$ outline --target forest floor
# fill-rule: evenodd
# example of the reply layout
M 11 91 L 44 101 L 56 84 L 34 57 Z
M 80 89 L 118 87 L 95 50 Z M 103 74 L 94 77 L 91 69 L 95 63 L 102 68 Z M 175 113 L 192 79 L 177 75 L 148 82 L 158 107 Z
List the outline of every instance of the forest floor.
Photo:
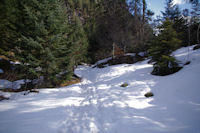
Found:
M 166 76 L 154 76 L 150 74 L 153 68 L 152 65 L 147 63 L 149 59 L 133 64 L 125 64 L 110 66 L 103 68 L 94 68 L 87 66 L 79 66 L 75 72 L 77 75 L 82 77 L 82 82 L 80 83 L 65 87 L 50 89 L 40 89 L 40 93 L 31 93 L 24 96 L 23 93 L 3 93 L 4 96 L 10 96 L 9 100 L 0 101 L 0 133 L 134 133 L 192 133 L 200 133 L 200 54 L 200 50 L 192 50 L 194 46 L 182 48 L 174 52 L 175 57 L 183 63 L 191 61 L 190 65 L 186 65 L 180 71 L 174 74 Z M 143 95 L 150 91 L 154 93 L 153 97 L 147 98 Z M 124 83 L 128 83 L 128 87 L 120 87 Z

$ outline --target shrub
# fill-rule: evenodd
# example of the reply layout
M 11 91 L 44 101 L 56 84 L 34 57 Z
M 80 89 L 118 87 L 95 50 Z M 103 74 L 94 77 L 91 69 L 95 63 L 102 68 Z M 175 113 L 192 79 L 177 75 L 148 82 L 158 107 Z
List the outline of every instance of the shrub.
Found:
M 173 28 L 173 23 L 168 19 L 166 19 L 160 27 L 160 33 L 155 39 L 152 43 L 152 45 L 149 50 L 149 52 L 152 57 L 152 62 L 156 62 L 154 64 L 154 68 L 151 74 L 155 75 L 159 75 L 162 76 L 171 74 L 176 72 L 180 70 L 183 67 L 179 67 L 178 63 L 174 57 L 170 55 L 172 54 L 171 53 L 179 47 L 181 43 L 181 40 L 178 39 L 178 35 L 174 29 Z
M 169 56 L 165 56 L 163 55 L 159 61 L 158 61 L 154 64 L 154 68 L 152 72 L 150 73 L 153 75 L 165 76 L 166 75 L 172 74 L 179 71 L 182 67 L 179 66 L 174 57 Z

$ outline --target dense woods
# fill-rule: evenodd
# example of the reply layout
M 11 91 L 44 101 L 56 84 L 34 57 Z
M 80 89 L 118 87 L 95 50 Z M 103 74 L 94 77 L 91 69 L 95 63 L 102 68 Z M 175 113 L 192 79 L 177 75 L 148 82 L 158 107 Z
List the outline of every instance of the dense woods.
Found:
M 149 53 L 154 63 L 154 69 L 153 73 L 157 75 L 164 73 L 172 68 L 177 68 L 178 64 L 175 58 L 171 56 L 172 51 L 183 46 L 193 45 L 199 42 L 199 35 L 198 31 L 200 22 L 200 3 L 196 0 L 190 1 L 192 8 L 190 12 L 188 9 L 182 10 L 176 5 L 172 5 L 172 0 L 166 0 L 166 6 L 162 16 L 157 19 L 153 19 L 154 13 L 149 9 L 145 0 L 62 0 L 11 0 L 1 0 L 0 3 L 0 57 L 6 59 L 20 62 L 17 71 L 21 78 L 28 79 L 40 79 L 42 76 L 44 81 L 41 85 L 43 87 L 49 87 L 58 86 L 63 82 L 71 79 L 75 67 L 82 62 L 93 63 L 99 60 L 112 55 L 113 43 L 115 44 L 126 52 L 132 52 L 136 53 L 143 52 Z

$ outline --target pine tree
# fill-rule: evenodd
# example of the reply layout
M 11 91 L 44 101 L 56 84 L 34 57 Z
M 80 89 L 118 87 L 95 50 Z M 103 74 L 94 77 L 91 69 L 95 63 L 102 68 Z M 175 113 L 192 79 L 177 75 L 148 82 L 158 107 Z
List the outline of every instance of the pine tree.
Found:
M 74 40 L 75 44 L 73 50 L 76 53 L 80 53 L 76 56 L 82 57 L 77 60 L 76 59 L 76 64 L 78 64 L 78 62 L 84 58 L 86 54 L 88 58 L 94 57 L 92 55 L 93 50 L 89 52 L 86 52 L 86 50 L 89 46 L 91 50 L 91 48 L 93 45 L 95 39 L 95 23 L 96 15 L 98 14 L 97 7 L 97 2 L 94 0 L 83 0 L 71 1 L 65 0 L 66 3 L 68 8 L 70 11 L 69 17 L 73 28 L 73 32 L 75 32 L 71 35 L 73 35 L 72 40 Z M 79 48 L 78 49 L 78 44 L 81 47 Z M 91 60 L 90 59 L 86 59 L 89 60 Z M 80 41 L 81 40 L 83 41 Z M 92 45 L 89 45 L 90 44 Z M 80 50 L 81 49 L 83 50 Z
M 181 40 L 178 39 L 178 36 L 176 32 L 173 28 L 173 23 L 168 19 L 166 19 L 161 26 L 162 27 L 158 27 L 162 30 L 159 32 L 161 32 L 155 40 L 155 41 L 152 42 L 152 45 L 149 51 L 151 56 L 152 56 L 152 61 L 155 62 L 154 65 L 154 69 L 152 72 L 152 74 L 157 75 L 167 75 L 175 72 L 179 70 L 180 69 L 176 60 L 171 54 L 176 48 L 178 48 L 181 43 Z
M 153 16 L 153 12 L 149 10 L 148 11 L 146 0 L 130 0 L 129 9 L 132 12 L 133 16 L 133 22 L 132 29 L 134 33 L 134 43 L 133 41 L 134 47 L 133 45 L 134 52 L 146 51 L 149 44 L 148 40 L 150 40 L 152 38 L 153 34 L 152 29 L 149 23 L 150 20 L 151 22 L 151 17 Z
M 179 38 L 182 42 L 182 46 L 184 46 L 188 45 L 188 26 L 189 26 L 187 22 L 187 19 L 185 18 L 178 5 L 175 5 L 173 2 L 173 0 L 166 0 L 166 5 L 165 10 L 166 11 L 162 12 L 163 16 L 163 20 L 169 19 L 173 24 L 173 28 L 174 28 L 178 35 L 178 40 Z
M 70 35 L 70 39 L 72 43 L 71 46 L 72 44 L 72 57 L 75 62 L 74 62 L 75 64 L 73 65 L 77 66 L 81 61 L 86 61 L 87 50 L 88 46 L 88 40 L 86 35 L 82 24 L 81 21 L 78 16 L 74 16 L 74 24 L 72 25 L 73 27 L 73 31 L 71 37 Z
M 192 3 L 192 7 L 191 16 L 192 16 L 191 21 L 191 44 L 195 44 L 198 43 L 199 45 L 200 41 L 200 1 L 196 0 L 194 0 L 190 3 Z
M 67 72 L 65 77 L 69 77 L 72 73 L 71 67 L 72 67 L 69 56 L 70 56 L 71 52 L 70 40 L 68 39 L 70 35 L 71 29 L 67 21 L 66 8 L 62 8 L 64 4 L 57 0 L 42 0 L 44 1 L 35 0 L 27 1 L 25 0 L 20 1 L 20 5 L 22 9 L 21 16 L 21 22 L 20 29 L 21 37 L 16 48 L 16 54 L 19 60 L 23 65 L 25 69 L 26 75 L 28 75 L 28 78 L 34 78 L 42 76 L 44 77 L 44 86 L 49 87 L 54 86 L 58 83 L 59 79 L 57 76 L 58 73 L 65 71 Z M 38 67 L 40 69 L 37 71 Z
M 173 4 L 173 0 L 165 0 L 166 4 L 165 2 L 166 5 L 165 10 L 166 11 L 162 12 L 163 18 L 167 18 L 171 20 L 173 20 L 175 15 L 175 12 L 174 11 L 176 7 L 177 6 Z
M 18 16 L 17 16 L 19 12 L 17 5 L 17 1 L 15 0 L 1 0 L 0 3 L 0 22 L 0 46 L 1 44 L 0 51 L 0 55 L 4 55 L 10 58 L 14 58 L 13 52 L 14 44 L 17 42 L 19 34 L 18 34 L 17 30 L 17 26 L 15 25 L 18 20 Z

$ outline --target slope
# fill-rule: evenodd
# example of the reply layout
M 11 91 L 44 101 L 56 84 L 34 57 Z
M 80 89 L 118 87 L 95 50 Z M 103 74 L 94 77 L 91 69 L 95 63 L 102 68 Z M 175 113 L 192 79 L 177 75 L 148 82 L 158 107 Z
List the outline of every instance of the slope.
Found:
M 0 102 L 0 133 L 33 133 L 104 133 L 147 133 L 158 133 L 162 132 L 171 133 L 199 133 L 200 129 L 199 125 L 200 119 L 200 100 L 199 96 L 200 90 L 199 88 L 200 84 L 199 80 L 200 78 L 200 50 L 192 50 L 193 46 L 185 48 L 182 48 L 173 53 L 183 64 L 189 59 L 191 63 L 178 72 L 172 75 L 160 77 L 151 75 L 152 65 L 147 64 L 148 60 L 129 65 L 125 64 L 106 67 L 101 69 L 87 66 L 80 66 L 76 69 L 75 73 L 83 78 L 81 83 L 66 87 L 50 89 L 41 89 L 40 94 L 30 94 L 25 96 L 22 94 L 7 94 L 12 99 Z M 151 98 L 145 98 L 144 94 L 150 91 L 154 92 L 155 96 Z M 124 82 L 128 83 L 128 87 L 120 87 Z M 189 50 L 189 57 L 188 54 L 188 48 Z

